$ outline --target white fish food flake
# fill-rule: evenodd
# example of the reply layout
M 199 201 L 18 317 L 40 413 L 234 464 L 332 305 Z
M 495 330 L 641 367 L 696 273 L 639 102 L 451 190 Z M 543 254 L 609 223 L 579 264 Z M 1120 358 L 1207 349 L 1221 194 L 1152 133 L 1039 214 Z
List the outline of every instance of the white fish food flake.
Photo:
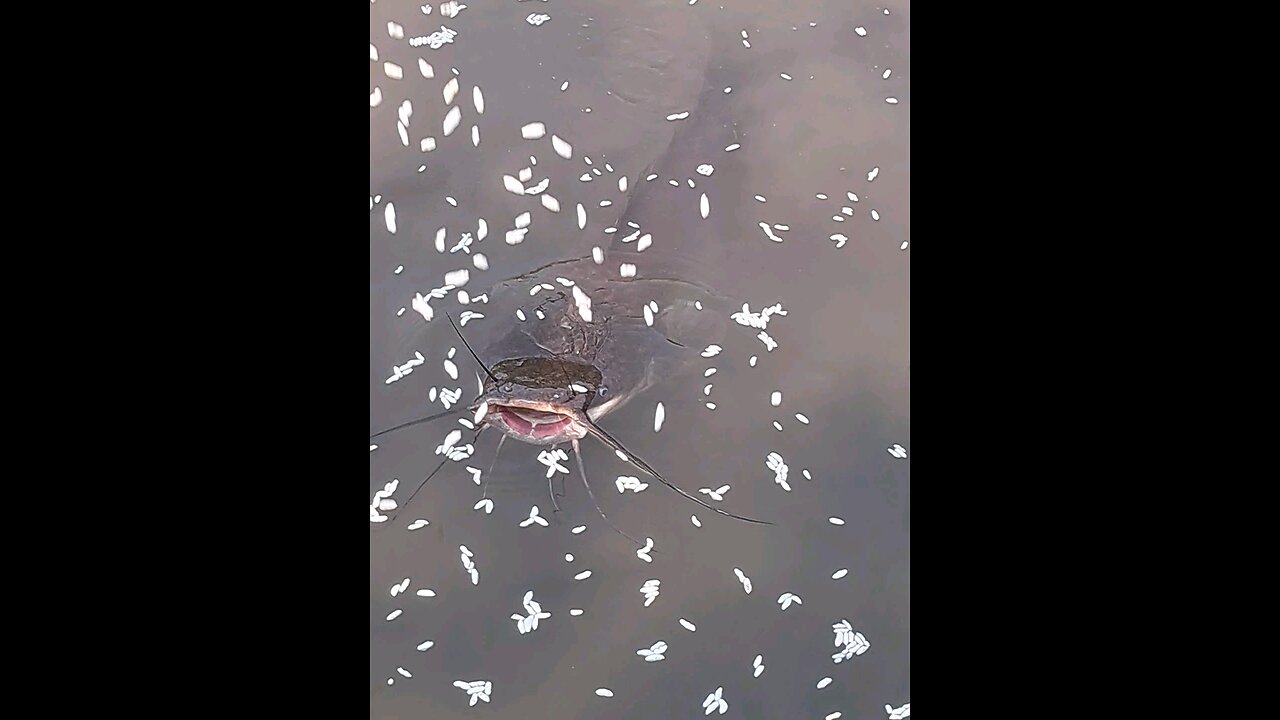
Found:
M 384 211 L 386 226 L 389 233 L 395 234 L 397 230 L 397 221 L 394 203 L 388 202 Z
M 523 184 L 516 178 L 510 175 L 503 174 L 503 181 L 505 189 L 510 192 L 517 195 L 525 195 L 525 190 Z
M 563 159 L 571 159 L 573 150 L 572 145 L 557 136 L 558 135 L 552 134 L 551 139 L 554 152 Z
M 457 128 L 461 121 L 461 111 L 457 106 L 453 106 L 448 111 L 442 123 L 442 135 L 446 137 L 450 136 Z
M 775 473 L 775 483 L 782 487 L 785 491 L 790 492 L 791 488 L 787 480 L 788 472 L 788 468 L 781 455 L 775 452 L 770 452 L 766 461 L 766 466 Z
M 650 579 L 645 581 L 640 590 L 645 599 L 644 606 L 648 607 L 654 602 L 660 593 L 660 580 L 654 579 Z

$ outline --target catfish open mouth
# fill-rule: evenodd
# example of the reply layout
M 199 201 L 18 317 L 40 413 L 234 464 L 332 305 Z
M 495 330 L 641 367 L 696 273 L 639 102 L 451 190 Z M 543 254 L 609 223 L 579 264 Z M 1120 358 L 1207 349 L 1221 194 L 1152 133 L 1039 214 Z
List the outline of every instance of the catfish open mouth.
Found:
M 502 430 L 527 442 L 538 444 L 551 444 L 585 437 L 587 430 L 567 408 L 547 403 L 496 403 L 491 401 L 488 405 L 487 417 L 490 422 L 499 424 Z

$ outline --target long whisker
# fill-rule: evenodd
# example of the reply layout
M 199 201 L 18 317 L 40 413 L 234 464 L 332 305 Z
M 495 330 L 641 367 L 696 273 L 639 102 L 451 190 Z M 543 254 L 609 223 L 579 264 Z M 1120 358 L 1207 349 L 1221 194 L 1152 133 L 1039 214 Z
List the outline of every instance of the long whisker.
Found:
M 742 521 L 755 524 L 772 525 L 773 523 L 737 515 L 710 505 L 668 481 L 644 461 L 630 452 L 618 441 L 588 418 L 584 418 L 593 435 L 616 451 L 622 453 L 629 463 L 649 474 L 663 484 L 687 499 L 713 512 Z
M 447 410 L 442 412 L 418 419 L 406 422 L 378 432 L 369 437 L 373 439 L 382 435 L 410 426 L 423 423 L 450 416 L 455 414 L 457 410 Z
M 495 383 L 499 382 L 479 358 L 460 331 L 458 327 L 454 322 L 450 314 L 446 310 L 445 315 L 449 322 L 464 345 L 480 367 L 484 370 L 487 376 Z
M 554 476 L 551 477 L 548 477 L 548 485 L 549 493 L 553 507 L 553 511 L 557 513 L 561 511 L 557 502 L 553 485 L 554 480 Z
M 578 440 L 573 438 L 572 443 L 573 449 L 580 475 L 589 496 L 603 520 L 616 532 L 638 546 L 644 545 L 634 538 L 619 529 L 608 518 L 596 500 L 590 485 L 587 480 Z
M 416 495 L 434 475 L 440 471 L 450 459 L 446 456 L 418 486 L 405 502 L 397 508 L 394 515 L 390 516 L 389 520 L 394 520 L 401 510 L 407 507 L 412 501 Z M 476 432 L 471 442 L 474 444 L 480 435 L 488 425 L 482 425 Z
M 548 488 L 554 512 L 558 513 L 560 509 L 557 502 L 553 484 L 554 482 L 554 477 L 556 473 L 553 472 L 547 476 L 548 484 Z M 555 444 L 552 448 L 552 453 L 559 447 Z
M 482 500 L 487 498 L 487 486 L 489 482 L 488 478 L 492 475 L 493 469 L 496 465 L 500 452 L 507 436 L 506 433 L 499 435 L 499 441 L 492 461 L 488 469 L 485 474 L 485 479 L 482 488 Z

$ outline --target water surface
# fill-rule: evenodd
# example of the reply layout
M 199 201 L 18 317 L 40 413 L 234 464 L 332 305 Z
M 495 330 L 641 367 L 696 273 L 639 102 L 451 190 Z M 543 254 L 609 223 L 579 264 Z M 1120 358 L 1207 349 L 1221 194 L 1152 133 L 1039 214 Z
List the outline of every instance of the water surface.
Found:
M 464 404 L 475 395 L 474 366 L 440 312 L 485 311 L 484 304 L 459 305 L 455 295 L 432 301 L 437 319 L 428 325 L 410 306 L 414 295 L 445 285 L 445 273 L 467 266 L 471 297 L 506 276 L 609 244 L 604 228 L 631 220 L 653 235 L 653 251 L 677 250 L 697 259 L 688 272 L 755 312 L 779 302 L 788 314 L 770 317 L 771 352 L 751 328 L 731 324 L 720 354 L 653 388 L 601 423 L 640 456 L 687 489 L 730 487 L 719 506 L 776 523 L 768 528 L 737 523 L 694 506 L 587 442 L 585 460 L 597 497 L 619 528 L 656 544 L 651 564 L 600 520 L 575 475 L 565 477 L 561 511 L 553 513 L 538 448 L 507 442 L 491 475 L 492 515 L 472 509 L 481 494 L 463 466 L 488 469 L 498 438 L 486 432 L 471 459 L 449 464 L 393 522 L 370 526 L 370 717 L 616 717 L 693 716 L 718 686 L 736 717 L 877 717 L 910 701 L 910 460 L 889 454 L 895 444 L 910 452 L 909 377 L 909 6 L 851 3 L 677 2 L 475 2 L 451 19 L 416 4 L 379 0 L 371 6 L 370 88 L 383 96 L 370 117 L 370 289 L 370 431 L 441 408 L 427 400 L 430 387 L 462 388 Z M 453 425 L 443 421 L 379 439 L 370 457 L 370 496 L 394 477 L 400 502 L 440 459 L 432 452 Z M 560 202 L 559 214 L 504 189 L 502 177 L 528 167 Z M 866 652 L 836 665 L 833 624 L 845 619 L 871 643 Z M 527 590 L 552 616 L 523 636 L 511 619 Z M 490 234 L 469 248 L 488 257 L 489 271 L 476 270 L 466 252 L 447 252 L 484 217 Z M 445 84 L 456 76 L 461 123 L 448 138 L 442 135 Z M 471 707 L 454 681 L 491 680 L 490 702 Z M 442 26 L 458 31 L 453 43 L 434 50 L 407 42 Z M 518 246 L 503 241 L 518 213 L 531 212 L 530 231 Z M 787 462 L 790 493 L 779 486 L 765 459 L 774 451 Z M 417 350 L 426 361 L 400 380 L 384 381 Z M 668 644 L 664 661 L 647 663 L 635 653 L 661 640 Z M 405 147 L 395 125 L 404 99 L 413 103 Z M 474 586 L 460 560 L 459 545 L 470 549 L 481 578 Z M 639 476 L 649 489 L 618 494 L 617 476 Z M 547 137 L 523 141 L 520 127 L 544 122 Z M 572 160 L 554 154 L 551 133 L 573 144 Z M 661 594 L 646 608 L 640 587 L 659 578 Z M 519 527 L 535 504 L 550 526 Z M 461 378 L 452 381 L 441 365 L 452 347 Z M 656 402 L 667 410 L 663 430 L 653 433 Z M 781 611 L 777 598 L 788 591 L 803 601 Z M 386 204 L 396 205 L 396 233 L 386 228 Z M 436 231 L 446 227 L 446 253 L 435 252 Z M 575 204 L 586 206 L 589 223 L 579 231 Z M 473 86 L 482 88 L 484 114 L 473 107 Z M 402 80 L 387 77 L 387 61 L 403 67 Z M 388 20 L 403 25 L 403 39 L 388 36 Z M 525 22 L 532 12 L 551 15 L 540 27 Z M 417 58 L 430 62 L 435 77 L 423 78 Z M 699 216 L 700 194 L 709 196 L 709 218 Z M 407 577 L 408 589 L 393 598 L 389 589 Z M 437 147 L 422 153 L 420 140 L 430 135 Z M 752 580 L 747 595 L 735 567 Z M 766 670 L 752 677 L 757 653 Z M 408 531 L 417 517 L 431 525 Z

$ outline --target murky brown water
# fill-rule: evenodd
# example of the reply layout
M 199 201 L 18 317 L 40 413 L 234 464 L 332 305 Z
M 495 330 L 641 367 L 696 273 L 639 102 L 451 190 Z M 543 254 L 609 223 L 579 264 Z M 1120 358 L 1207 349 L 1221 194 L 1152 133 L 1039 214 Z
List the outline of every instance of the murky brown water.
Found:
M 475 395 L 474 365 L 439 313 L 485 309 L 452 298 L 431 301 L 438 318 L 429 326 L 409 307 L 414 294 L 443 286 L 445 272 L 469 266 L 472 297 L 507 275 L 609 245 L 603 229 L 629 219 L 653 235 L 654 247 L 715 243 L 716 266 L 689 269 L 753 312 L 779 302 L 789 314 L 772 318 L 766 330 L 779 345 L 769 352 L 754 329 L 732 324 L 721 354 L 652 389 L 601 423 L 632 450 L 689 491 L 729 484 L 722 507 L 777 523 L 767 528 L 740 524 L 701 509 L 653 482 L 645 492 L 618 494 L 618 475 L 641 476 L 595 444 L 584 445 L 587 470 L 599 500 L 619 528 L 657 543 L 651 565 L 601 522 L 575 475 L 566 476 L 560 513 L 553 513 L 538 448 L 507 442 L 490 477 L 491 515 L 471 509 L 481 495 L 463 466 L 488 469 L 497 440 L 491 432 L 479 440 L 474 457 L 446 467 L 393 522 L 370 526 L 370 717 L 684 717 L 702 713 L 703 699 L 722 685 L 729 717 L 878 717 L 910 701 L 910 462 L 886 452 L 895 443 L 909 450 L 909 226 L 909 6 L 852 3 L 677 2 L 477 1 L 452 19 L 414 4 L 381 0 L 371 5 L 370 87 L 383 96 L 370 115 L 370 194 L 381 196 L 370 212 L 370 432 L 442 408 L 427 401 L 429 387 L 462 388 L 464 406 Z M 443 421 L 379 439 L 370 457 L 370 496 L 391 478 L 400 478 L 399 502 L 438 463 L 433 450 L 453 424 Z M 558 215 L 503 189 L 502 177 L 528 166 L 560 203 Z M 479 272 L 465 252 L 436 253 L 436 230 L 447 227 L 446 252 L 481 216 L 488 221 L 489 236 L 469 249 L 486 254 L 491 269 Z M 832 625 L 845 619 L 871 643 L 866 653 L 835 664 Z M 527 589 L 552 616 L 523 636 L 512 619 Z M 460 126 L 443 137 L 444 87 L 458 69 Z M 472 707 L 454 681 L 491 680 L 491 701 Z M 412 48 L 407 40 L 439 30 L 442 23 L 458 33 L 451 45 Z M 524 243 L 507 246 L 503 235 L 524 210 L 533 218 Z M 770 451 L 785 458 L 792 492 L 784 492 L 765 463 Z M 649 167 L 660 176 L 640 192 L 619 193 L 617 177 L 626 174 L 633 190 Z M 384 382 L 417 349 L 426 362 L 395 383 Z M 413 104 L 405 148 L 396 128 L 397 109 L 406 98 Z M 473 551 L 480 583 L 473 586 L 459 558 L 460 544 Z M 646 662 L 635 652 L 661 640 L 669 645 L 662 662 Z M 661 580 L 661 595 L 647 608 L 639 588 L 650 578 Z M 461 379 L 450 381 L 440 364 L 454 346 Z M 571 161 L 552 152 L 551 133 L 573 144 Z M 544 122 L 548 137 L 523 141 L 520 127 Z M 535 504 L 551 525 L 519 527 Z M 652 414 L 658 400 L 666 405 L 666 424 L 655 435 Z M 396 204 L 397 233 L 385 226 L 386 203 Z M 789 591 L 803 601 L 781 611 L 777 599 Z M 484 115 L 473 107 L 472 86 L 483 89 Z M 386 76 L 385 61 L 403 66 L 403 80 Z M 588 228 L 577 229 L 576 203 L 587 208 Z M 388 20 L 404 25 L 404 39 L 388 37 Z M 758 225 L 787 225 L 772 242 Z M 552 16 L 537 28 L 524 20 L 531 12 Z M 712 212 L 702 220 L 697 201 L 706 192 Z M 411 585 L 395 598 L 388 591 L 407 576 Z M 433 65 L 434 78 L 422 77 L 418 57 Z M 753 678 L 752 659 L 759 653 L 766 670 Z M 694 171 L 703 162 L 715 166 L 710 178 Z M 747 595 L 733 568 L 752 579 Z M 420 151 L 425 136 L 435 138 L 436 150 Z M 418 517 L 431 525 L 408 531 Z

